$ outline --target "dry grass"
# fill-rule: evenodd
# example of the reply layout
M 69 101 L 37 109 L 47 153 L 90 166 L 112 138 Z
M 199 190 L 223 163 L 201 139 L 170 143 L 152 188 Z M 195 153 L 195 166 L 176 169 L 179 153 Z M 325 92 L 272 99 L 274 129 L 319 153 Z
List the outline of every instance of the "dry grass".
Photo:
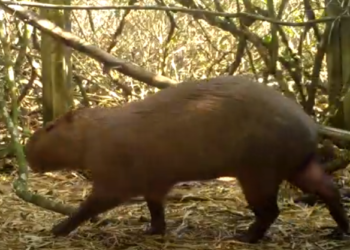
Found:
M 103 216 L 113 218 L 118 221 L 103 227 L 88 223 L 80 227 L 68 237 L 53 238 L 50 232 L 51 227 L 64 216 L 38 208 L 19 199 L 11 190 L 11 178 L 3 176 L 1 180 L 0 213 L 1 236 L 0 249 L 16 250 L 21 249 L 53 249 L 58 250 L 121 249 L 137 250 L 146 249 L 177 249 L 181 250 L 214 249 L 316 249 L 320 250 L 345 248 L 350 245 L 350 241 L 333 241 L 324 237 L 332 229 L 322 228 L 336 225 L 323 205 L 307 207 L 297 205 L 292 202 L 291 190 L 283 187 L 280 193 L 279 202 L 281 213 L 277 221 L 273 224 L 264 240 L 257 245 L 242 244 L 231 239 L 236 230 L 246 229 L 253 219 L 253 215 L 246 207 L 246 203 L 240 189 L 235 180 L 218 180 L 205 183 L 193 183 L 176 187 L 172 192 L 203 198 L 207 201 L 199 201 L 191 198 L 184 201 L 168 201 L 166 209 L 168 229 L 165 237 L 144 235 L 143 231 L 148 222 L 149 216 L 148 211 L 144 203 L 134 204 L 121 206 Z M 90 184 L 78 177 L 68 174 L 59 174 L 42 176 L 31 174 L 29 186 L 32 190 L 51 198 L 59 199 L 71 204 L 78 204 L 90 188 Z

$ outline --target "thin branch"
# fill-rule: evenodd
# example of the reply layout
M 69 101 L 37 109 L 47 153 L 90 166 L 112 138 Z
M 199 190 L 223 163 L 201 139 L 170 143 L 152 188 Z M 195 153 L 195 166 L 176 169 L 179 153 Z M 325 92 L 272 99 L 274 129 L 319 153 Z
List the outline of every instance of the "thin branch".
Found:
M 170 24 L 170 26 L 167 38 L 162 45 L 164 49 L 162 57 L 161 68 L 161 74 L 164 74 L 165 72 L 166 60 L 169 54 L 169 45 L 171 41 L 171 40 L 174 36 L 175 32 L 175 29 L 178 28 L 176 21 L 174 17 L 170 11 L 166 11 L 166 14 L 169 20 Z M 166 6 L 166 5 L 163 0 L 156 0 L 157 3 L 162 6 Z
M 242 60 L 244 56 L 245 50 L 246 52 L 247 42 L 246 38 L 244 35 L 240 35 L 238 41 L 238 42 L 235 59 L 234 62 L 232 62 L 228 69 L 228 75 L 233 75 L 236 71 L 241 63 Z M 245 22 L 241 19 L 239 19 L 240 28 L 243 30 L 246 27 Z M 240 7 L 239 0 L 236 0 L 237 10 L 238 13 L 242 12 L 241 11 Z M 254 22 L 250 22 L 251 25 Z M 252 19 L 247 19 L 250 20 Z
M 275 74 L 275 73 L 277 69 L 277 63 L 279 50 L 279 46 L 278 35 L 277 36 L 278 29 L 277 25 L 271 24 L 271 41 L 268 47 L 268 49 L 270 53 L 270 64 L 266 66 L 269 68 L 270 74 Z M 276 15 L 275 14 L 274 1 L 272 0 L 267 0 L 268 9 L 269 15 L 270 17 L 275 18 Z
M 197 10 L 185 8 L 177 7 L 165 7 L 156 5 L 154 6 L 140 6 L 136 5 L 128 6 L 89 6 L 79 5 L 81 6 L 64 5 L 44 4 L 28 2 L 4 1 L 0 1 L 0 5 L 18 5 L 32 7 L 52 9 L 60 9 L 83 10 L 111 10 L 109 9 L 120 10 L 159 10 L 177 12 L 181 12 L 191 14 L 201 14 L 215 16 L 219 16 L 233 18 L 251 18 L 256 20 L 265 21 L 270 23 L 277 24 L 282 26 L 301 27 L 312 24 L 331 22 L 340 18 L 350 18 L 350 16 L 342 15 L 335 17 L 328 17 L 322 18 L 315 20 L 303 22 L 285 22 L 281 21 L 271 18 L 261 16 L 249 13 L 242 12 L 238 13 L 232 13 L 220 12 L 204 10 Z
M 121 18 L 118 26 L 115 32 L 112 37 L 112 40 L 110 44 L 107 49 L 107 51 L 109 54 L 112 50 L 117 44 L 117 39 L 122 33 L 125 26 L 126 17 L 127 17 L 131 10 L 126 10 L 123 14 Z M 136 3 L 138 1 L 136 0 L 129 0 L 128 6 L 129 4 L 130 6 Z

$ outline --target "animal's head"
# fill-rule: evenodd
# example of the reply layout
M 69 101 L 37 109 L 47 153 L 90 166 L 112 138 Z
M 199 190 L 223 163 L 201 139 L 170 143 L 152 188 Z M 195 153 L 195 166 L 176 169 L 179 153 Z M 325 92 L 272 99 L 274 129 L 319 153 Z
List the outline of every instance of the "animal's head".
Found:
M 79 161 L 81 158 L 82 152 L 84 127 L 79 128 L 80 123 L 75 111 L 70 111 L 54 121 L 48 123 L 43 127 L 34 132 L 26 144 L 24 149 L 27 161 L 31 169 L 35 172 L 43 173 L 67 169 L 72 169 L 80 167 Z

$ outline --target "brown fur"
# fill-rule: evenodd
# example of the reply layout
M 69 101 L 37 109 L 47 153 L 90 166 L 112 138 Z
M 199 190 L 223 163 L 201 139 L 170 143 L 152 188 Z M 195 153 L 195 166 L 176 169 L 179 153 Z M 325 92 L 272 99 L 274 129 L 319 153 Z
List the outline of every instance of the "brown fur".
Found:
M 314 159 L 317 142 L 317 126 L 313 121 L 299 106 L 276 91 L 242 77 L 225 76 L 206 80 L 185 82 L 177 86 L 163 90 L 141 101 L 128 104 L 121 108 L 100 108 L 82 109 L 70 112 L 43 128 L 35 132 L 26 145 L 26 154 L 29 165 L 35 172 L 42 172 L 62 170 L 89 169 L 92 175 L 93 189 L 91 194 L 81 205 L 77 212 L 53 228 L 54 235 L 66 235 L 78 227 L 81 223 L 122 203 L 133 197 L 141 195 L 145 197 L 151 216 L 151 226 L 148 233 L 164 233 L 166 228 L 163 202 L 164 198 L 173 185 L 179 182 L 195 180 L 207 180 L 222 176 L 232 176 L 238 179 L 246 198 L 256 217 L 255 221 L 244 235 L 239 237 L 242 241 L 255 242 L 262 238 L 267 230 L 278 216 L 277 195 L 279 186 L 283 180 L 287 180 L 305 191 L 316 193 L 324 200 L 339 228 L 344 232 L 348 232 L 348 221 L 341 202 L 339 193 L 332 181 Z

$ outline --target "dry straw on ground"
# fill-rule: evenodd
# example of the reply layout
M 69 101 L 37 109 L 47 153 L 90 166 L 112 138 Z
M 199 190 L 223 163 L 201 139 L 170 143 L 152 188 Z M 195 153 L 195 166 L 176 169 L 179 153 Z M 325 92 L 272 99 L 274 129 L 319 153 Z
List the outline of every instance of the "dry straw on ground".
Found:
M 60 215 L 21 201 L 11 190 L 11 178 L 2 175 L 0 189 L 1 193 L 0 198 L 0 249 L 22 249 L 61 250 L 118 249 L 139 250 L 148 249 L 175 249 L 179 250 L 216 249 L 296 249 L 300 250 L 307 249 L 323 250 L 334 249 L 344 249 L 350 246 L 350 240 L 333 241 L 324 237 L 331 229 L 321 227 L 332 227 L 336 225 L 322 204 L 311 207 L 293 204 L 290 190 L 283 186 L 279 198 L 281 214 L 269 231 L 267 237 L 260 243 L 255 245 L 243 244 L 233 240 L 232 236 L 235 232 L 246 228 L 252 221 L 253 215 L 246 207 L 246 202 L 235 179 L 204 182 L 178 186 L 172 192 L 187 196 L 201 198 L 201 200 L 190 198 L 179 201 L 167 201 L 166 215 L 168 227 L 166 237 L 144 235 L 143 231 L 149 220 L 149 214 L 144 202 L 121 206 L 102 216 L 116 219 L 115 223 L 100 227 L 94 224 L 86 223 L 68 237 L 53 238 L 49 231 L 53 225 L 64 217 Z M 61 200 L 70 204 L 77 205 L 90 189 L 90 185 L 87 181 L 68 173 L 62 173 L 47 175 L 35 175 L 30 173 L 30 188 L 34 191 L 52 198 Z

